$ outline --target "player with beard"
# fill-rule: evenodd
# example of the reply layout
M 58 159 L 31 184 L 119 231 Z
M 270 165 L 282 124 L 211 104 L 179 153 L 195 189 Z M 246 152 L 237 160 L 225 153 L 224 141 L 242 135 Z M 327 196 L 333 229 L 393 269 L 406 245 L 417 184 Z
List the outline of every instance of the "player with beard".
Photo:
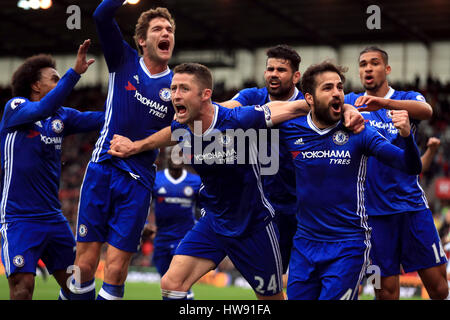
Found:
M 375 159 L 368 159 L 367 194 L 367 210 L 369 217 L 369 224 L 373 230 L 371 258 L 373 264 L 381 268 L 381 288 L 375 290 L 377 299 L 399 299 L 400 288 L 399 279 L 402 267 L 405 272 L 417 271 L 431 299 L 445 299 L 449 294 L 446 272 L 447 259 L 434 223 L 425 194 L 419 183 L 419 174 L 407 174 L 384 164 Z M 345 102 L 360 108 L 368 126 L 373 127 L 393 144 L 403 148 L 404 140 L 400 138 L 398 130 L 393 126 L 391 110 L 404 110 L 408 112 L 413 134 L 417 136 L 419 121 L 430 119 L 432 115 L 432 109 L 421 93 L 410 91 L 398 91 L 389 86 L 387 78 L 391 71 L 387 52 L 377 47 L 367 47 L 359 54 L 359 73 L 361 82 L 366 91 L 358 94 L 352 93 L 346 95 Z
M 367 223 L 364 192 L 367 158 L 372 155 L 382 162 L 412 174 L 418 174 L 421 169 L 420 155 L 410 131 L 407 111 L 394 111 L 392 117 L 394 126 L 398 129 L 404 144 L 404 150 L 393 145 L 371 127 L 367 127 L 359 134 L 352 133 L 343 126 L 341 119 L 344 100 L 343 82 L 345 81 L 342 68 L 326 61 L 320 64 L 309 67 L 302 76 L 301 87 L 306 100 L 311 107 L 310 114 L 279 124 L 281 143 L 285 144 L 291 153 L 294 162 L 297 185 L 297 198 L 299 207 L 297 213 L 298 224 L 289 266 L 289 276 L 287 290 L 288 299 L 356 299 L 360 282 L 366 270 L 370 249 L 370 228 Z
M 139 249 L 142 231 L 148 214 L 156 169 L 153 165 L 159 150 L 152 150 L 124 159 L 111 156 L 107 152 L 114 133 L 121 133 L 137 139 L 141 139 L 169 125 L 173 119 L 174 112 L 170 99 L 170 87 L 172 72 L 168 66 L 174 46 L 175 23 L 167 9 L 163 8 L 150 9 L 141 14 L 136 25 L 134 37 L 139 53 L 125 41 L 114 18 L 115 13 L 123 4 L 123 0 L 103 0 L 94 12 L 94 18 L 109 73 L 109 88 L 105 108 L 105 122 L 87 168 L 81 189 L 78 214 L 77 233 L 77 245 L 74 276 L 70 287 L 73 299 L 95 299 L 95 276 L 103 243 L 108 243 L 105 258 L 104 281 L 97 298 L 112 300 L 122 299 L 124 294 L 124 284 L 132 255 Z
M 264 72 L 265 87 L 261 88 L 247 88 L 242 90 L 231 100 L 221 103 L 224 106 L 231 108 L 239 106 L 258 105 L 262 105 L 272 101 L 283 101 L 304 100 L 303 94 L 297 88 L 300 78 L 299 66 L 301 61 L 299 54 L 292 48 L 286 45 L 278 45 L 268 49 L 266 53 L 267 55 L 266 68 Z M 276 212 L 275 221 L 280 231 L 280 248 L 283 264 L 283 274 L 287 272 L 292 246 L 292 239 L 296 231 L 296 211 L 295 180 L 294 169 L 291 157 L 289 151 L 277 142 L 272 144 L 270 140 L 268 149 L 272 152 L 279 152 L 279 169 L 276 175 L 263 175 L 262 178 L 264 193 L 272 205 Z M 286 275 L 284 281 L 285 285 L 287 281 Z

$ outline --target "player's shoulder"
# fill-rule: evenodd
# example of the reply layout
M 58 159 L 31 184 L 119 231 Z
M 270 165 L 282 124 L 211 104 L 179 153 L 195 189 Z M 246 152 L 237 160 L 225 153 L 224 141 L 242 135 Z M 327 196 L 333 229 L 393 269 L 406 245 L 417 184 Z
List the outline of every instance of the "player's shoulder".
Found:
M 14 97 L 7 101 L 6 105 L 5 103 L 5 109 L 3 110 L 14 110 L 30 101 L 27 98 L 18 96 L 19 97 Z
M 190 131 L 190 130 L 187 124 L 182 124 L 175 119 L 171 122 L 171 131 L 173 132 L 178 129 L 183 129 L 188 131 L 189 133 Z
M 201 180 L 200 176 L 191 172 L 187 171 L 186 171 L 187 173 L 187 177 L 186 175 L 187 180 L 190 180 L 194 182 L 201 182 Z
M 297 117 L 283 122 L 279 124 L 278 124 L 276 128 L 283 129 L 290 129 L 302 127 L 306 127 L 307 125 L 307 123 L 308 115 L 304 115 Z
M 395 90 L 391 97 L 391 99 L 400 100 L 415 100 L 419 101 L 426 102 L 426 100 L 422 93 L 415 91 L 412 90 L 408 91 L 399 90 Z
M 239 91 L 232 99 L 233 100 L 237 100 L 241 102 L 241 101 L 247 104 L 254 104 L 263 103 L 267 100 L 268 92 L 266 87 L 259 88 L 257 87 L 249 87 L 251 88 L 246 88 Z
M 263 95 L 267 94 L 267 88 L 265 87 L 260 88 L 258 87 L 252 87 L 248 88 L 245 88 L 239 91 L 239 93 L 246 94 L 254 94 Z
M 354 104 L 354 103 L 359 97 L 364 95 L 364 93 L 363 92 L 359 93 L 351 92 L 346 94 L 345 95 L 345 102 L 350 104 Z
M 166 179 L 165 177 L 164 170 L 166 169 L 162 169 L 158 171 L 157 170 L 155 177 L 155 184 L 165 180 Z

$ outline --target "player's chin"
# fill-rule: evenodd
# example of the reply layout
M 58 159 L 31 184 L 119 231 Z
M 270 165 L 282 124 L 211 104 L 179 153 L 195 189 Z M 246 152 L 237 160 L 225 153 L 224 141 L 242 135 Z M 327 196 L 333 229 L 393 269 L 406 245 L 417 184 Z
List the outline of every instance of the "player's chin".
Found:
M 342 108 L 338 110 L 332 109 L 330 109 L 330 118 L 334 121 L 332 122 L 336 122 L 338 121 L 342 118 L 343 114 L 342 112 Z
M 172 52 L 174 52 L 170 49 L 164 50 L 159 49 L 158 52 L 159 59 L 163 61 L 168 61 L 170 60 L 172 56 Z
M 178 123 L 183 124 L 184 124 L 188 123 L 189 119 L 185 113 L 183 114 L 181 114 L 177 113 L 176 115 L 176 119 Z

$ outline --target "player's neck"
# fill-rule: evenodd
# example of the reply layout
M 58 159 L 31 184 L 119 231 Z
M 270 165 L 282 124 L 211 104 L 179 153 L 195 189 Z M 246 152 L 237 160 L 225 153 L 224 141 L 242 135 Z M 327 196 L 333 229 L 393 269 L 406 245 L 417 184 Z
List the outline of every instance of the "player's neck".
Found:
M 194 122 L 195 124 L 198 120 L 201 124 L 201 134 L 203 134 L 210 128 L 214 118 L 215 108 L 211 101 L 209 101 L 205 103 L 205 104 L 201 109 L 201 110 L 198 116 L 193 122 L 188 124 L 188 125 L 192 132 L 196 133 L 194 134 L 199 134 L 198 132 L 198 128 L 195 126 L 194 128 Z
M 286 95 L 282 96 L 275 97 L 269 94 L 269 97 L 270 101 L 288 101 L 292 99 L 294 94 L 295 94 L 295 87 L 293 87 Z
M 389 91 L 389 89 L 390 89 L 387 81 L 386 81 L 379 87 L 371 90 L 367 90 L 366 88 L 366 94 L 369 95 L 379 97 L 385 97 Z
M 167 62 L 163 62 L 157 61 L 151 59 L 147 56 L 144 56 L 144 62 L 147 68 L 152 75 L 158 74 L 166 70 L 168 66 L 168 64 Z
M 33 91 L 30 94 L 30 96 L 29 100 L 35 102 L 40 101 L 41 99 L 40 95 L 37 92 Z
M 316 114 L 312 110 L 311 115 L 311 119 L 314 124 L 318 129 L 323 130 L 333 126 L 336 125 L 336 124 L 338 121 L 332 124 L 326 123 L 317 118 Z
M 168 171 L 171 177 L 175 179 L 175 180 L 179 178 L 182 174 L 183 169 L 181 168 L 168 168 Z

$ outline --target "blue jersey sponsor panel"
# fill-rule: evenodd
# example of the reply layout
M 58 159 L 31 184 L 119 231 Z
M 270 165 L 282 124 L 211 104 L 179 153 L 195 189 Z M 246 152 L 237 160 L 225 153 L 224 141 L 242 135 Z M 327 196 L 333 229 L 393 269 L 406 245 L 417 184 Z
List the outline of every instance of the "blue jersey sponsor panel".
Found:
M 340 121 L 333 126 L 325 129 L 318 129 L 313 122 L 310 114 L 285 122 L 280 127 L 281 142 L 286 144 L 294 161 L 296 177 L 297 181 L 302 181 L 301 187 L 297 188 L 298 214 L 298 226 L 297 235 L 308 239 L 326 241 L 368 239 L 370 230 L 367 224 L 367 216 L 365 198 L 365 180 L 367 176 L 367 162 L 368 156 L 375 156 L 385 163 L 389 163 L 400 169 L 411 172 L 419 172 L 421 167 L 420 157 L 411 135 L 405 140 L 407 144 L 405 151 L 391 144 L 374 129 L 368 126 L 361 133 L 356 135 L 348 131 Z
M 168 169 L 156 172 L 156 178 L 153 191 L 153 196 L 155 217 L 155 221 L 157 228 L 157 233 L 154 242 L 155 250 L 168 248 L 170 250 L 170 245 L 174 242 L 180 241 L 185 235 L 194 226 L 195 220 L 195 212 L 196 204 L 201 183 L 201 180 L 199 176 L 183 170 L 181 176 L 175 179 L 171 176 Z
M 252 130 L 266 127 L 267 116 L 270 120 L 270 110 L 266 107 L 238 107 L 230 110 L 214 103 L 214 118 L 210 127 L 201 135 L 195 135 L 187 125 L 182 125 L 174 120 L 172 124 L 172 134 L 182 142 L 184 156 L 194 168 L 201 178 L 203 185 L 200 191 L 200 201 L 207 216 L 210 215 L 212 228 L 219 234 L 227 236 L 238 236 L 264 226 L 273 218 L 273 209 L 262 192 L 261 175 L 261 169 L 258 159 L 258 143 L 252 138 L 241 139 L 245 133 L 257 138 L 257 130 Z
M 296 210 L 296 199 L 295 192 L 296 184 L 293 163 L 290 154 L 285 145 L 277 143 L 272 143 L 271 139 L 271 135 L 267 135 L 269 139 L 268 144 L 269 155 L 279 153 L 279 169 L 276 175 L 262 175 L 264 193 L 271 203 L 277 213 L 294 215 Z M 271 101 L 269 95 L 267 88 L 255 88 L 242 89 L 233 99 L 239 102 L 242 106 L 253 105 L 263 105 Z M 305 99 L 303 95 L 296 87 L 294 93 L 289 101 Z
M 154 180 L 154 171 L 150 168 L 157 156 L 159 150 L 152 150 L 143 152 L 124 159 L 110 156 L 107 152 L 112 138 L 114 134 L 124 135 L 134 141 L 145 138 L 165 127 L 170 125 L 174 115 L 174 110 L 171 104 L 171 97 L 170 86 L 173 73 L 169 68 L 157 74 L 151 74 L 144 62 L 143 58 L 123 40 L 121 32 L 114 19 L 114 15 L 117 9 L 122 5 L 122 1 L 108 0 L 102 2 L 96 10 L 94 16 L 100 40 L 109 72 L 109 82 L 108 95 L 105 104 L 105 123 L 92 155 L 91 162 L 101 162 L 110 158 L 114 165 L 121 169 L 132 173 L 142 183 L 151 190 Z
M 408 174 L 387 165 L 374 158 L 369 158 L 367 166 L 368 170 L 367 183 L 367 209 L 369 215 L 387 215 L 405 212 L 420 211 L 428 207 L 427 199 L 424 192 L 419 183 L 419 176 Z M 393 144 L 401 148 L 404 148 L 405 141 L 399 136 L 398 131 L 393 124 L 389 109 L 382 109 L 372 112 L 362 112 L 367 125 L 375 129 Z M 422 94 L 412 91 L 397 91 L 391 88 L 385 98 L 396 100 L 407 100 L 426 101 Z M 345 103 L 354 104 L 357 98 L 364 95 L 364 93 L 350 93 L 345 96 Z M 416 137 L 419 123 L 418 120 L 411 119 L 412 132 Z
M 2 196 L 0 220 L 1 223 L 25 219 L 52 219 L 58 221 L 63 221 L 58 194 L 61 169 L 61 146 L 66 135 L 100 129 L 104 116 L 104 112 L 80 112 L 74 109 L 56 106 L 52 115 L 45 114 L 44 110 L 49 108 L 50 99 L 43 99 L 38 102 L 32 102 L 25 98 L 15 97 L 6 104 L 3 118 L 0 124 L 1 156 L 2 171 L 1 176 Z M 48 95 L 53 95 L 59 91 L 70 91 L 71 87 L 62 83 L 57 85 Z M 63 101 L 55 101 L 59 104 Z

